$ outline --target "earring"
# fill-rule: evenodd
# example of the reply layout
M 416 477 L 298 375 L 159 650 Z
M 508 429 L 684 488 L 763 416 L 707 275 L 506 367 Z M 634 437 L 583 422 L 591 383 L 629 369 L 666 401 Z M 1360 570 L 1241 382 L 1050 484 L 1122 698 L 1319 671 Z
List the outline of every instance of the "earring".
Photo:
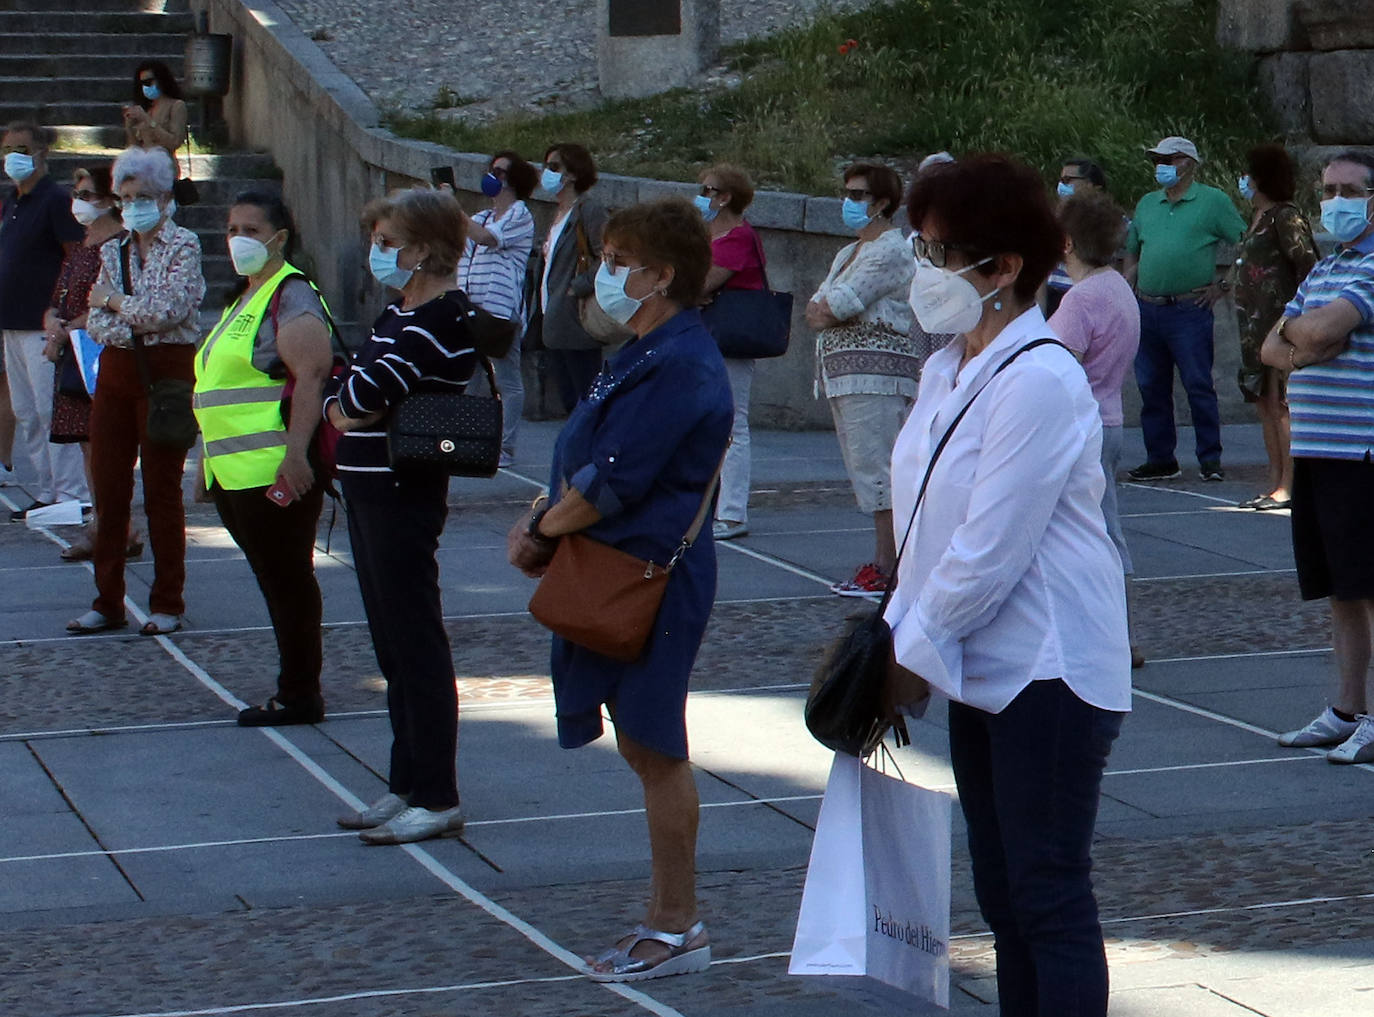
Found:
M 993 306 L 994 311 L 1001 311 L 1003 307 L 1002 301 L 998 299 L 994 301 Z

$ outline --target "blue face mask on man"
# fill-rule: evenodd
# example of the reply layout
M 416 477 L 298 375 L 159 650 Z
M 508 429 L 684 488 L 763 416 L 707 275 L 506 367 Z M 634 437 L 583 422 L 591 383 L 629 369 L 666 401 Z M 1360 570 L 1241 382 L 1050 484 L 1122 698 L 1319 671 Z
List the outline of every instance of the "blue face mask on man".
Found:
M 1175 186 L 1179 181 L 1179 172 L 1177 167 L 1168 163 L 1157 164 L 1155 168 L 1155 180 L 1162 186 L 1166 188 Z
M 1368 214 L 1368 198 L 1361 198 L 1337 196 L 1324 200 L 1320 203 L 1321 211 L 1321 222 L 1323 229 L 1330 233 L 1341 243 L 1349 243 L 1361 236 L 1370 225 Z
M 11 152 L 5 155 L 3 164 L 5 174 L 16 183 L 21 183 L 32 175 L 35 169 L 34 159 L 28 154 L 17 152 Z
M 1061 180 L 1058 183 L 1056 189 L 1058 196 L 1062 199 L 1067 199 L 1073 196 L 1075 192 L 1074 185 L 1068 184 Z

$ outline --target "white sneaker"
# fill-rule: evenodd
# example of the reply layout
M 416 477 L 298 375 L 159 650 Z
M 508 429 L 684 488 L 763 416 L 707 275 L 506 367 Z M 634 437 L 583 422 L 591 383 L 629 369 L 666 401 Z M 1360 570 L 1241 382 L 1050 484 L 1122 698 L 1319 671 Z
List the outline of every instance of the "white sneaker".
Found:
M 339 817 L 336 821 L 338 825 L 346 829 L 371 829 L 382 825 L 404 810 L 407 806 L 406 799 L 389 792 L 365 810 Z
M 1361 714 L 1355 731 L 1341 744 L 1326 754 L 1328 762 L 1338 764 L 1356 764 L 1374 761 L 1374 716 L 1367 714 Z
M 1298 747 L 1302 748 L 1338 745 L 1354 734 L 1358 726 L 1358 721 L 1346 721 L 1337 716 L 1332 708 L 1328 706 L 1320 715 L 1303 728 L 1279 735 L 1278 744 L 1283 747 Z
M 409 843 L 461 832 L 464 822 L 460 807 L 456 806 L 443 811 L 432 811 L 422 807 L 412 806 L 404 809 L 383 825 L 361 832 L 360 837 L 365 843 L 377 845 Z
M 747 535 L 749 531 L 747 522 L 730 520 L 717 520 L 713 522 L 712 531 L 714 540 L 731 540 Z

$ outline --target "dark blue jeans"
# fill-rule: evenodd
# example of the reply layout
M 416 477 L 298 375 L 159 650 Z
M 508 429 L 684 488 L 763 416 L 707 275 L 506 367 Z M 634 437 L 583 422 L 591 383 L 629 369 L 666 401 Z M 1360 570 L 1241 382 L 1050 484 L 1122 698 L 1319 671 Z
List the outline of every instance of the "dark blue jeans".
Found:
M 1198 463 L 1220 462 L 1222 452 L 1217 397 L 1213 382 L 1213 315 L 1210 308 L 1187 303 L 1160 305 L 1139 301 L 1141 316 L 1141 339 L 1133 367 L 1142 398 L 1141 425 L 1149 463 L 1169 463 L 1175 461 L 1177 435 L 1174 421 L 1173 377 L 1175 365 L 1186 392 L 1195 432 Z
M 967 828 L 976 896 L 982 915 L 995 936 L 1001 1017 L 1106 1017 L 1109 979 L 1091 876 L 1091 849 L 1103 769 L 1124 717 L 1083 703 L 1061 680 L 1034 681 L 996 716 L 956 702 L 949 705 L 951 758 Z

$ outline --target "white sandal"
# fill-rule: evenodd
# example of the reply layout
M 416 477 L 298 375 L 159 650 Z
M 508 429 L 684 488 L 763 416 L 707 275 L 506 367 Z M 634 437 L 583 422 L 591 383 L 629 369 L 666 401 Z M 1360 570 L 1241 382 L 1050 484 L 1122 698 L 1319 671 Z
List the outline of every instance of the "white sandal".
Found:
M 583 972 L 591 979 L 598 982 L 631 982 L 675 975 L 704 972 L 712 961 L 709 941 L 694 947 L 690 945 L 706 938 L 706 927 L 699 920 L 683 933 L 670 933 L 652 929 L 640 923 L 627 935 L 632 938 L 624 948 L 613 947 L 594 959 L 588 959 Z M 631 951 L 642 942 L 653 941 L 664 944 L 669 950 L 667 956 L 658 961 L 630 957 Z

